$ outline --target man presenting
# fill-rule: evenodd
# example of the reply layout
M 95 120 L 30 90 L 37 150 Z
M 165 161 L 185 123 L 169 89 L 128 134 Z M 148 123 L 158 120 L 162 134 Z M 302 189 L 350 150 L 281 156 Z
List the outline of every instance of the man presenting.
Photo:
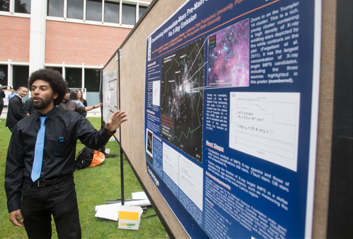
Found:
M 97 149 L 105 145 L 111 136 L 127 119 L 125 112 L 117 111 L 111 116 L 104 128 L 99 131 L 95 130 L 89 121 L 75 112 L 63 110 L 56 107 L 61 102 L 65 95 L 67 86 L 60 73 L 50 69 L 43 69 L 32 73 L 29 83 L 36 112 L 30 116 L 25 118 L 17 123 L 10 141 L 7 158 L 5 177 L 5 186 L 7 197 L 8 209 L 10 213 L 10 221 L 15 225 L 20 227 L 24 225 L 29 238 L 51 238 L 52 231 L 51 226 L 51 218 L 53 214 L 59 238 L 81 238 L 81 232 L 73 174 L 75 167 L 75 157 L 76 143 L 78 139 L 89 148 Z
M 6 127 L 8 127 L 11 132 L 13 132 L 14 127 L 17 122 L 25 117 L 23 99 L 27 94 L 28 92 L 28 88 L 24 86 L 20 86 L 17 91 L 17 95 L 16 93 L 9 101 L 8 110 L 7 114 Z

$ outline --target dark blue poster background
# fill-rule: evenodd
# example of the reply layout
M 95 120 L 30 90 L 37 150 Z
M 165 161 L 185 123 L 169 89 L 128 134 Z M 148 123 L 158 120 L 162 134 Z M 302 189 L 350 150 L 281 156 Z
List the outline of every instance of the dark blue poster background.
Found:
M 318 76 L 315 71 L 318 58 L 315 42 L 319 42 L 317 33 L 320 26 L 315 26 L 320 2 L 312 0 L 240 0 L 230 1 L 201 0 L 188 1 L 147 39 L 147 45 L 145 127 L 147 172 L 191 238 L 299 238 L 310 237 L 312 217 L 314 169 L 316 138 Z

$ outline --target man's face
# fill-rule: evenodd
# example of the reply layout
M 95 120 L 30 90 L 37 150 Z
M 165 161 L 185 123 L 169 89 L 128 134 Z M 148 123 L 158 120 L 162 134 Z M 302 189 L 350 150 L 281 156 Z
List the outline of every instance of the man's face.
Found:
M 67 102 L 70 98 L 70 93 L 66 93 L 64 98 L 64 102 Z
M 22 87 L 17 90 L 17 94 L 21 96 L 22 98 L 26 96 L 28 93 L 28 89 L 26 87 Z
M 31 87 L 31 91 L 34 108 L 37 110 L 44 110 L 44 109 L 53 107 L 54 103 L 54 99 L 55 99 L 59 96 L 55 93 L 54 93 L 49 83 L 43 80 L 37 79 L 39 80 L 34 81 Z

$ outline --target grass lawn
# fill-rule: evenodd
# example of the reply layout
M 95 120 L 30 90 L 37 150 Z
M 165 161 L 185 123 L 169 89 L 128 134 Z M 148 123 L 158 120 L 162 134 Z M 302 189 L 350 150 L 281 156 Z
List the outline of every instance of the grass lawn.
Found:
M 116 158 L 106 158 L 104 163 L 100 166 L 76 171 L 74 175 L 79 208 L 81 226 L 82 230 L 82 238 L 93 238 L 97 239 L 114 238 L 137 238 L 141 239 L 148 238 L 166 238 L 166 232 L 157 216 L 141 219 L 140 227 L 138 231 L 120 230 L 117 227 L 117 222 L 102 220 L 94 217 L 95 213 L 94 209 L 95 205 L 105 204 L 106 200 L 112 200 L 120 198 L 120 161 L 118 157 Z M 7 211 L 5 190 L 4 189 L 4 176 L 5 170 L 6 154 L 11 133 L 5 126 L 5 119 L 0 122 L 0 216 L 0 238 L 12 238 L 16 239 L 27 238 L 24 228 L 20 228 L 13 226 L 9 219 L 9 214 Z M 131 198 L 131 192 L 143 191 L 139 183 L 131 169 L 129 164 L 125 160 L 124 165 L 125 198 Z M 111 149 L 111 153 L 119 154 L 119 147 L 116 142 L 110 141 L 105 147 Z M 94 127 L 98 129 L 100 125 L 100 118 L 88 118 Z M 155 214 L 154 208 L 150 207 L 141 217 Z M 84 147 L 79 141 L 77 144 L 77 153 Z M 53 223 L 53 238 L 57 238 L 54 222 Z

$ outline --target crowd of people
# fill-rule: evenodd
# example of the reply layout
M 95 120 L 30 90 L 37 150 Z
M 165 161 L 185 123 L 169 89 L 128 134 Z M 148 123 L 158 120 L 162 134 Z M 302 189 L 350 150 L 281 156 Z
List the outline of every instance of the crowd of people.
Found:
M 16 91 L 11 87 L 11 92 L 8 96 L 8 105 L 6 125 L 12 133 L 14 128 L 14 127 L 18 121 L 34 113 L 35 111 L 32 96 L 25 101 L 23 100 L 28 93 L 28 88 L 25 86 L 19 86 Z M 67 89 L 66 93 L 64 98 L 60 104 L 56 106 L 62 109 L 77 112 L 81 115 L 85 117 L 87 116 L 87 112 L 97 108 L 101 107 L 102 103 L 90 106 L 87 105 L 87 101 L 83 97 L 83 92 L 80 90 L 73 90 Z M 0 117 L 2 112 L 4 104 L 3 100 L 6 96 L 0 84 Z

